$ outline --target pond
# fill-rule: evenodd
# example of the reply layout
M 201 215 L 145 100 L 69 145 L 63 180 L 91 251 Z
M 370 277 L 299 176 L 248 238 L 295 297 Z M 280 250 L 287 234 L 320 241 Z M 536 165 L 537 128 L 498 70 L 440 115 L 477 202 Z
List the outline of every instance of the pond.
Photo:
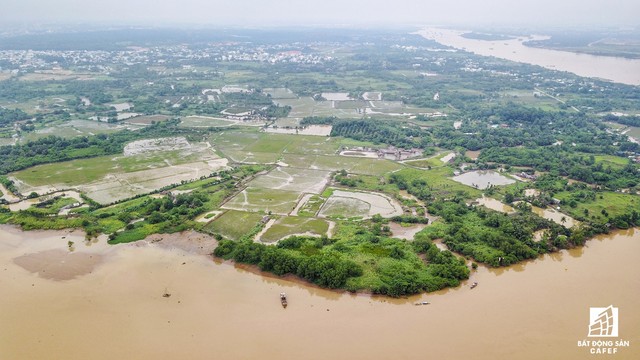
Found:
M 464 173 L 460 175 L 453 177 L 453 181 L 454 180 L 463 184 L 480 189 L 485 189 L 492 185 L 506 185 L 515 183 L 516 181 L 502 175 L 495 171 L 491 170 L 478 170 Z

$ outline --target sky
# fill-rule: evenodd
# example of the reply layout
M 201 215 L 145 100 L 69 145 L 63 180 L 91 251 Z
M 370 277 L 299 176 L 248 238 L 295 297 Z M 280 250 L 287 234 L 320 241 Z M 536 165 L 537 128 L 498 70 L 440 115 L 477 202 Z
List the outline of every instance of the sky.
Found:
M 2 0 L 0 7 L 0 25 L 56 23 L 85 23 L 145 25 L 178 25 L 183 24 L 213 26 L 263 26 L 318 25 L 348 26 L 375 25 L 445 25 L 451 24 L 484 25 L 592 26 L 601 25 L 640 26 L 640 1 L 636 0 L 458 0 L 315 0 L 119 0 Z

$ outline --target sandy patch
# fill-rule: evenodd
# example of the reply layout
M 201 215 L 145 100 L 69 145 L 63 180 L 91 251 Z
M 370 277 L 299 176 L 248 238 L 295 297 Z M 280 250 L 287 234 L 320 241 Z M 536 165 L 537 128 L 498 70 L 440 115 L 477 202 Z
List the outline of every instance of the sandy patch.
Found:
M 540 191 L 536 189 L 526 189 L 524 192 L 525 196 L 538 196 L 540 195 Z
M 405 227 L 400 224 L 391 222 L 389 225 L 392 233 L 392 237 L 402 239 L 409 240 L 413 240 L 416 233 L 417 233 L 423 229 L 428 225 L 424 224 L 418 224 Z
M 218 244 L 216 239 L 209 235 L 200 233 L 196 231 L 191 230 L 185 232 L 170 234 L 154 234 L 149 236 L 142 241 L 142 243 L 156 244 L 162 248 L 171 249 L 176 248 L 192 254 L 205 255 L 211 254 Z
M 183 137 L 175 137 L 171 138 L 147 139 L 130 142 L 124 147 L 124 156 L 131 156 L 146 153 L 161 151 L 167 151 L 191 149 L 191 144 Z
M 68 280 L 91 273 L 103 260 L 103 256 L 99 254 L 94 254 L 82 252 L 73 252 L 68 250 L 58 249 L 52 249 L 29 254 L 27 254 L 13 259 L 13 262 L 31 273 L 36 273 L 42 278 L 59 281 Z
M 452 160 L 456 157 L 456 154 L 454 153 L 450 153 L 439 159 L 445 164 Z
M 328 92 L 326 93 L 322 93 L 321 96 L 325 99 L 329 101 L 342 101 L 353 100 L 349 97 L 349 93 L 338 93 Z
M 322 207 L 320 211 L 320 216 L 327 216 L 339 211 L 348 212 L 340 215 L 347 216 L 359 216 L 370 217 L 376 214 L 386 217 L 390 217 L 404 214 L 403 213 L 401 205 L 394 199 L 380 193 L 366 192 L 356 192 L 340 190 L 334 190 L 333 194 L 329 198 Z
M 310 125 L 303 128 L 294 129 L 296 128 L 285 128 L 281 127 L 275 128 L 270 127 L 263 130 L 268 133 L 291 134 L 303 135 L 324 136 L 329 136 L 332 130 L 332 125 Z

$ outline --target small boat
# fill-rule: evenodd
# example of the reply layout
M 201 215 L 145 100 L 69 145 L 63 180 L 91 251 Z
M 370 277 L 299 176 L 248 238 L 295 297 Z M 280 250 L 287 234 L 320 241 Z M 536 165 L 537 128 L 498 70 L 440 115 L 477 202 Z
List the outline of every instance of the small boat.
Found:
M 429 302 L 423 301 L 425 302 L 421 302 L 415 303 L 416 306 L 423 305 L 428 305 L 431 303 Z
M 286 293 L 282 292 L 281 294 L 280 292 L 280 298 L 282 306 L 285 308 L 287 307 L 287 302 Z
M 473 282 L 470 286 L 470 289 L 474 289 L 478 284 L 477 282 Z

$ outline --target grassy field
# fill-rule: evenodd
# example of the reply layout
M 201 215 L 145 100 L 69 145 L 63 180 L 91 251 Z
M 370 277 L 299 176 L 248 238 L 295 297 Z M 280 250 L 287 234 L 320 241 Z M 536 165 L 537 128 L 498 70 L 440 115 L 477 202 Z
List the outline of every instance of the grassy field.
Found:
M 168 120 L 170 117 L 166 115 L 149 115 L 145 116 L 139 116 L 125 120 L 126 123 L 134 124 L 139 125 L 150 125 L 155 122 L 160 122 Z
M 143 154 L 132 156 L 104 156 L 87 159 L 80 159 L 59 163 L 40 165 L 10 174 L 13 177 L 32 186 L 39 186 L 55 184 L 61 184 L 72 186 L 84 184 L 101 179 L 112 173 L 129 173 L 137 171 L 167 167 L 167 163 L 178 165 L 200 160 L 205 155 L 210 158 L 215 158 L 208 149 L 187 154 L 183 151 L 171 151 Z
M 237 240 L 250 231 L 260 222 L 263 217 L 263 215 L 256 213 L 240 211 L 228 210 L 206 226 L 205 229 L 211 232 L 219 234 L 229 239 Z
M 597 163 L 602 163 L 605 168 L 608 166 L 619 169 L 624 167 L 625 165 L 629 163 L 629 159 L 622 157 L 610 155 L 596 155 L 594 156 L 596 164 Z
M 320 209 L 326 200 L 327 199 L 319 195 L 312 195 L 306 202 L 298 211 L 298 216 L 315 217 Z
M 265 88 L 264 90 L 263 88 L 263 93 L 270 95 L 272 99 L 297 99 L 297 95 L 295 94 L 290 90 L 286 88 Z
M 283 161 L 293 167 L 308 168 L 322 170 L 336 171 L 344 169 L 352 173 L 368 175 L 380 175 L 403 168 L 405 166 L 388 160 L 348 157 L 343 156 L 301 155 L 296 155 L 284 154 Z
M 300 194 L 296 192 L 272 189 L 254 188 L 249 187 L 239 193 L 222 206 L 223 208 L 237 210 L 267 213 L 271 212 L 277 214 L 285 215 L 292 211 L 297 203 Z
M 329 228 L 327 221 L 321 219 L 307 218 L 291 216 L 279 218 L 260 238 L 260 241 L 268 243 L 277 241 L 292 235 L 298 234 L 309 233 L 320 236 L 326 234 Z
M 37 129 L 34 131 L 23 134 L 23 141 L 32 141 L 44 137 L 52 135 L 67 138 L 79 136 L 87 136 L 104 133 L 106 134 L 111 133 L 125 129 L 136 129 L 140 126 L 131 125 L 111 124 L 89 120 L 73 120 L 69 121 L 48 123 L 46 127 Z
M 239 122 L 224 119 L 220 118 L 207 117 L 195 116 L 189 116 L 181 119 L 179 126 L 182 127 L 224 127 L 234 125 Z
M 330 173 L 326 171 L 303 169 L 284 167 L 278 167 L 267 174 L 259 176 L 249 183 L 250 187 L 275 189 L 299 192 L 305 192 L 320 193 L 328 182 Z
M 425 169 L 430 168 L 442 166 L 445 164 L 437 158 L 430 158 L 428 159 L 421 159 L 415 160 L 405 161 L 405 164 L 416 167 Z
M 635 210 L 640 212 L 640 196 L 613 192 L 597 192 L 595 200 L 586 202 L 577 202 L 577 206 L 573 208 L 564 205 L 563 210 L 573 217 L 578 219 L 585 217 L 585 210 L 588 210 L 588 217 L 593 221 L 600 223 L 604 223 L 608 222 L 607 217 L 601 212 L 604 210 L 608 213 L 609 217 L 614 217 Z M 562 192 L 555 194 L 555 197 L 561 200 L 571 200 L 571 192 Z
M 426 181 L 431 191 L 444 197 L 451 197 L 458 193 L 465 193 L 471 198 L 477 198 L 483 193 L 479 190 L 472 187 L 461 184 L 451 179 L 453 175 L 453 170 L 448 167 L 437 167 L 430 170 L 408 169 L 403 169 L 398 172 L 406 177 L 408 182 L 418 179 L 422 179 Z

